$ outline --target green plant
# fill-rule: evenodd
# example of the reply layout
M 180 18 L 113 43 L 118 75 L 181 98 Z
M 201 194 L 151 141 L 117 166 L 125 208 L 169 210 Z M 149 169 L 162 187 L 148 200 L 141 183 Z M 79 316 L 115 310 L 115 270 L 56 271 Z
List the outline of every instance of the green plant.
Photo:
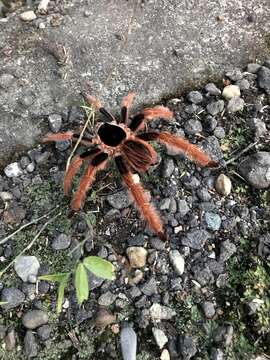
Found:
M 89 295 L 88 278 L 87 271 L 89 271 L 95 275 L 104 279 L 113 280 L 114 276 L 114 266 L 108 261 L 96 256 L 91 256 L 84 258 L 82 262 L 78 262 L 75 267 L 74 271 L 63 273 L 59 273 L 40 276 L 39 280 L 51 281 L 59 284 L 58 288 L 57 301 L 57 307 L 56 309 L 57 313 L 61 312 L 64 296 L 64 291 L 67 286 L 72 273 L 74 273 L 74 284 L 76 292 L 77 301 L 81 305 L 83 301 L 88 299 Z

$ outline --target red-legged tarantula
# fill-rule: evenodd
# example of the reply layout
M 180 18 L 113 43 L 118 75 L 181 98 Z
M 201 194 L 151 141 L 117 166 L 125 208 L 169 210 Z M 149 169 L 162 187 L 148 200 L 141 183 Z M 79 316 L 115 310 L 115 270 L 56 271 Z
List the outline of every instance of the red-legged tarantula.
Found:
M 78 211 L 83 205 L 87 191 L 95 180 L 95 176 L 98 170 L 104 169 L 110 158 L 114 158 L 118 169 L 129 192 L 142 216 L 148 224 L 151 230 L 159 236 L 162 240 L 166 240 L 166 235 L 159 214 L 151 204 L 149 194 L 145 191 L 140 183 L 139 178 L 134 173 L 142 173 L 148 170 L 151 165 L 155 164 L 157 157 L 156 153 L 152 146 L 147 142 L 152 141 L 156 141 L 167 146 L 167 147 L 184 154 L 200 166 L 216 167 L 216 162 L 212 160 L 201 150 L 181 137 L 173 135 L 167 132 L 138 132 L 144 129 L 146 121 L 160 118 L 169 120 L 173 118 L 173 113 L 167 108 L 162 106 L 158 106 L 151 108 L 146 108 L 134 116 L 130 116 L 129 109 L 134 97 L 134 93 L 130 93 L 123 99 L 122 103 L 120 119 L 118 119 L 105 109 L 99 101 L 92 96 L 85 94 L 86 101 L 103 115 L 106 121 L 97 123 L 94 132 L 94 136 L 83 136 L 80 143 L 90 148 L 79 155 L 74 156 L 66 172 L 64 179 L 64 192 L 67 196 L 71 188 L 72 179 L 84 163 L 86 163 L 86 169 L 74 194 L 71 203 L 71 207 L 72 211 Z M 43 140 L 43 142 L 68 140 L 78 140 L 79 135 L 69 130 L 69 132 L 54 134 L 48 134 Z

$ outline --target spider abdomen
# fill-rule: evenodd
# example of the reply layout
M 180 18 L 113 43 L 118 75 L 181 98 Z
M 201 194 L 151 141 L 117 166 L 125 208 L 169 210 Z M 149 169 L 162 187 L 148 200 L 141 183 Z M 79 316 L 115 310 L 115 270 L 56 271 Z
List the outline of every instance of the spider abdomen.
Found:
M 139 172 L 142 172 L 147 170 L 151 164 L 153 164 L 156 160 L 156 154 L 153 148 L 148 144 L 140 140 L 136 139 L 137 140 L 129 139 L 123 143 L 122 148 L 123 155 L 125 159 L 130 165 L 133 169 Z

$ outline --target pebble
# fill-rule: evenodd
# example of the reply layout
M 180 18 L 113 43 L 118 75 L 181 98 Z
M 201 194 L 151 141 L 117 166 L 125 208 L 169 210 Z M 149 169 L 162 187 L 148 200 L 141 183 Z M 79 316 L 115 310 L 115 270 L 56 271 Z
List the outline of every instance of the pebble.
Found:
M 54 239 L 51 245 L 54 250 L 63 250 L 68 249 L 71 243 L 71 237 L 63 233 L 61 233 Z
M 185 265 L 185 260 L 178 250 L 171 250 L 169 253 L 169 257 L 172 265 L 175 271 L 178 275 L 182 275 L 184 273 Z
M 169 210 L 171 201 L 170 198 L 164 198 L 163 200 L 162 198 L 160 205 L 159 204 L 159 208 L 161 211 L 165 210 Z
M 243 80 L 239 80 L 234 84 L 238 86 L 239 86 L 240 90 L 243 91 L 248 90 L 250 88 L 250 84 L 248 80 L 246 79 L 241 79 Z
M 24 338 L 24 351 L 27 358 L 32 358 L 37 356 L 38 352 L 38 348 L 34 333 L 33 332 L 28 330 Z
M 208 318 L 212 318 L 215 314 L 215 307 L 213 303 L 209 301 L 205 301 L 202 305 L 202 308 L 207 319 Z
M 67 150 L 70 146 L 71 143 L 70 140 L 64 140 L 62 141 L 57 141 L 55 144 L 55 148 L 61 152 Z
M 215 184 L 215 188 L 218 193 L 224 196 L 228 196 L 230 193 L 232 188 L 232 184 L 230 178 L 228 177 L 224 174 L 220 174 L 216 180 Z
M 13 199 L 13 195 L 12 193 L 3 191 L 4 192 L 0 192 L 0 197 L 3 202 L 7 202 Z
M 179 351 L 182 357 L 182 359 L 187 360 L 191 359 L 197 352 L 196 344 L 195 343 L 192 337 L 188 335 L 182 335 L 179 337 L 179 341 L 178 343 L 179 347 Z
M 254 74 L 256 74 L 259 70 L 261 67 L 261 65 L 256 63 L 251 63 L 247 65 L 247 72 Z
M 135 332 L 132 327 L 128 324 L 124 323 L 121 330 L 120 337 L 121 348 L 123 359 L 124 360 L 136 360 L 137 346 L 137 336 Z
M 190 209 L 186 200 L 178 200 L 177 204 L 178 206 L 178 213 L 180 217 L 184 217 L 190 210 Z
M 224 108 L 225 104 L 223 100 L 217 100 L 219 101 L 212 102 L 208 104 L 206 108 L 208 113 L 213 116 L 214 116 L 222 112 Z
M 189 247 L 197 250 L 201 250 L 206 242 L 210 237 L 210 235 L 208 231 L 204 230 L 191 230 L 185 234 L 181 239 L 181 241 L 182 245 L 187 246 Z
M 256 118 L 252 118 L 249 123 L 250 127 L 251 127 L 255 134 L 255 139 L 258 139 L 263 136 L 267 135 L 268 131 L 265 122 L 260 119 Z
M 208 115 L 205 119 L 204 123 L 203 126 L 204 124 L 204 129 L 209 132 L 213 132 L 215 128 L 216 128 L 218 123 L 216 119 L 210 115 Z
M 61 115 L 57 114 L 52 114 L 48 116 L 49 125 L 52 132 L 56 133 L 60 131 L 62 124 L 62 119 Z
M 218 214 L 211 212 L 206 212 L 205 215 L 205 220 L 207 228 L 208 229 L 214 231 L 216 231 L 220 229 L 221 223 L 221 218 Z
M 38 259 L 34 256 L 21 256 L 17 258 L 16 259 L 14 265 L 15 272 L 16 272 L 18 276 L 22 279 L 22 281 L 26 282 L 29 280 L 29 276 L 32 275 L 37 276 L 40 265 Z
M 224 87 L 222 94 L 223 97 L 228 100 L 234 97 L 239 97 L 241 96 L 241 92 L 239 86 L 235 85 L 227 85 L 229 86 Z
M 124 190 L 121 191 L 111 195 L 107 196 L 107 200 L 110 205 L 111 206 L 116 209 L 120 210 L 126 208 L 131 205 L 132 201 L 131 200 L 128 196 L 127 192 Z
M 220 256 L 219 258 L 221 262 L 226 262 L 230 257 L 236 253 L 237 249 L 235 245 L 231 242 L 228 240 L 226 240 L 222 242 L 220 248 Z
M 7 351 L 11 351 L 15 348 L 16 344 L 16 333 L 14 329 L 10 329 L 12 330 L 8 331 L 7 335 L 6 335 L 4 340 L 6 347 L 6 349 Z
M 164 332 L 160 329 L 156 328 L 152 328 L 152 332 L 156 343 L 158 345 L 159 349 L 163 349 L 163 348 L 168 341 L 168 339 Z
M 154 278 L 150 278 L 150 279 L 146 281 L 143 285 L 141 285 L 140 289 L 144 295 L 149 296 L 151 296 L 158 293 L 156 280 Z
M 147 255 L 147 251 L 145 248 L 137 246 L 134 246 L 127 248 L 127 254 L 131 268 L 141 268 L 145 266 L 146 262 Z
M 109 306 L 113 304 L 117 297 L 118 296 L 109 291 L 108 291 L 104 293 L 98 298 L 98 304 L 102 306 Z
M 175 310 L 167 306 L 160 305 L 159 303 L 153 303 L 149 310 L 152 321 L 171 320 L 169 319 L 173 318 L 176 314 Z
M 170 178 L 173 173 L 175 168 L 174 161 L 174 160 L 170 158 L 163 161 L 162 164 L 161 174 L 163 178 Z
M 150 240 L 151 247 L 157 250 L 164 250 L 165 248 L 165 242 L 160 239 L 156 237 L 152 237 Z
M 186 134 L 189 135 L 194 135 L 201 132 L 202 130 L 202 126 L 201 122 L 197 119 L 191 119 L 187 121 L 184 128 Z
M 22 320 L 23 325 L 28 329 L 35 329 L 43 325 L 47 324 L 49 319 L 47 313 L 41 310 L 31 310 L 29 311 L 23 315 Z
M 234 97 L 230 99 L 227 105 L 227 111 L 230 113 L 238 112 L 243 110 L 244 106 L 245 103 L 243 99 L 239 97 Z
M 224 354 L 222 350 L 220 349 L 212 349 L 211 352 L 210 356 L 210 360 L 223 360 L 224 358 Z
M 227 78 L 228 78 L 233 81 L 237 81 L 242 79 L 243 78 L 243 74 L 239 69 L 235 69 L 230 71 L 225 74 Z
M 262 151 L 246 157 L 239 165 L 239 171 L 241 175 L 245 178 L 250 185 L 257 189 L 267 189 L 270 185 L 270 152 Z
M 217 86 L 213 83 L 208 83 L 204 88 L 206 92 L 210 94 L 210 95 L 217 96 L 221 94 L 221 90 L 217 88 Z
M 48 325 L 44 325 L 40 326 L 37 330 L 37 334 L 41 341 L 47 341 L 50 337 L 52 330 L 50 326 Z
M 6 166 L 4 170 L 5 175 L 10 178 L 13 177 L 17 177 L 22 175 L 23 173 L 22 169 L 20 167 L 18 162 L 14 162 Z
M 1 297 L 1 301 L 6 302 L 8 303 L 1 306 L 6 311 L 17 307 L 23 303 L 25 299 L 25 296 L 23 292 L 16 288 L 12 287 L 8 288 L 4 288 L 2 291 Z
M 223 127 L 216 127 L 214 131 L 214 136 L 218 138 L 219 139 L 223 139 L 226 135 L 225 131 Z
M 191 91 L 187 96 L 187 98 L 191 103 L 198 104 L 202 102 L 203 101 L 203 97 L 201 93 L 198 91 Z
M 37 17 L 35 13 L 33 12 L 35 11 L 30 10 L 28 11 L 26 11 L 22 13 L 19 15 L 20 19 L 27 22 L 28 21 L 32 21 L 36 19 Z
M 97 313 L 96 317 L 95 318 L 95 326 L 100 328 L 104 328 L 107 326 L 112 324 L 116 322 L 116 315 L 113 314 L 106 309 L 102 308 L 100 308 Z
M 262 89 L 268 94 L 270 94 L 270 69 L 264 66 L 262 66 L 258 72 L 258 86 Z
M 170 354 L 168 350 L 166 349 L 164 349 L 161 354 L 160 359 L 161 360 L 170 360 L 171 358 L 170 359 Z
M 34 157 L 36 163 L 39 164 L 45 164 L 47 162 L 51 155 L 51 153 L 47 151 L 45 151 L 42 153 L 37 152 Z
M 5 73 L 0 76 L 0 88 L 4 89 L 8 89 L 12 85 L 15 80 L 14 76 L 11 74 Z

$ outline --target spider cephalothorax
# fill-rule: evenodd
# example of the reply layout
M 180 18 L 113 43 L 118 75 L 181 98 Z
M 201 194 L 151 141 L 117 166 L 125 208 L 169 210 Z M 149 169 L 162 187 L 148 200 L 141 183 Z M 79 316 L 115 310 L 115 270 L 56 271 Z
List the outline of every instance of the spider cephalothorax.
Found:
M 75 175 L 83 164 L 86 163 L 86 169 L 74 194 L 71 203 L 71 210 L 78 211 L 83 205 L 87 191 L 93 183 L 97 171 L 105 168 L 110 157 L 114 158 L 118 169 L 129 192 L 140 213 L 148 224 L 151 230 L 159 236 L 162 240 L 166 239 L 165 231 L 158 213 L 150 202 L 150 196 L 145 191 L 140 183 L 139 178 L 134 173 L 141 173 L 146 171 L 156 162 L 157 156 L 155 150 L 148 141 L 157 141 L 178 152 L 183 153 L 189 158 L 194 161 L 200 166 L 214 167 L 217 164 L 213 161 L 201 150 L 181 137 L 173 135 L 168 132 L 138 132 L 144 129 L 146 121 L 152 120 L 156 118 L 161 118 L 169 120 L 173 118 L 173 113 L 167 108 L 162 106 L 158 106 L 151 108 L 145 108 L 141 112 L 134 116 L 129 116 L 129 111 L 134 95 L 130 93 L 123 99 L 122 103 L 120 119 L 116 119 L 113 115 L 106 110 L 97 99 L 87 94 L 85 96 L 86 101 L 97 110 L 105 116 L 106 122 L 96 124 L 94 137 L 88 136 L 83 136 L 81 140 L 81 144 L 89 148 L 81 154 L 74 156 L 66 172 L 64 180 L 64 192 L 66 196 L 70 192 L 72 180 Z M 45 142 L 51 141 L 72 140 L 78 141 L 79 135 L 74 132 L 70 131 L 65 133 L 49 134 L 42 140 Z

